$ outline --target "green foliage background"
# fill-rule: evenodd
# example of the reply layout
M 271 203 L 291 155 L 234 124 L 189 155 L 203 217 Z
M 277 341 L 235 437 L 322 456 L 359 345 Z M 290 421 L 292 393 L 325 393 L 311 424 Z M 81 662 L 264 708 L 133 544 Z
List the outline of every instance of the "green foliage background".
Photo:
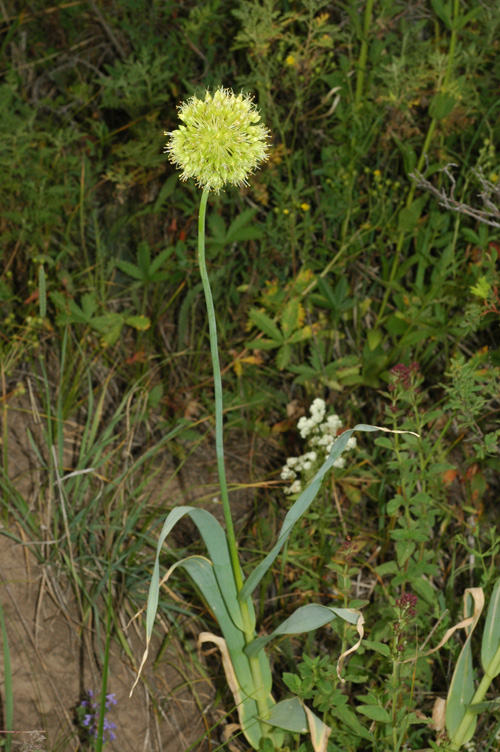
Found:
M 255 491 L 255 504 L 240 532 L 250 563 L 256 551 L 268 549 L 287 503 L 277 480 L 287 455 L 302 451 L 294 423 L 319 395 L 347 426 L 360 422 L 416 430 L 422 438 L 364 438 L 355 458 L 326 485 L 324 496 L 292 538 L 285 558 L 262 587 L 260 610 L 270 626 L 286 616 L 286 595 L 300 600 L 312 592 L 348 606 L 364 604 L 372 642 L 390 644 L 395 599 L 408 589 L 419 596 L 418 631 L 425 636 L 443 613 L 436 638 L 459 616 L 462 590 L 471 584 L 491 589 L 499 566 L 497 524 L 500 359 L 498 278 L 500 161 L 496 149 L 500 128 L 499 12 L 495 2 L 421 1 L 224 0 L 188 1 L 86 0 L 48 6 L 44 0 L 32 0 L 0 20 L 0 347 L 3 421 L 2 466 L 4 533 L 14 518 L 31 541 L 71 534 L 58 547 L 33 546 L 39 561 L 60 562 L 78 596 L 82 613 L 101 621 L 101 596 L 109 588 L 102 564 L 126 584 L 114 608 L 143 606 L 159 511 L 144 491 L 164 452 L 182 468 L 196 447 L 209 447 L 212 406 L 210 354 L 194 250 L 199 191 L 192 181 L 182 185 L 163 154 L 164 132 L 177 128 L 176 105 L 187 97 L 221 85 L 252 93 L 272 136 L 270 160 L 243 191 L 230 190 L 211 200 L 207 254 L 217 309 L 228 433 L 258 439 L 268 486 Z M 446 657 L 404 676 L 390 689 L 379 678 L 390 674 L 383 651 L 352 657 L 347 692 L 337 686 L 333 659 L 349 636 L 335 633 L 302 643 L 287 638 L 280 645 L 276 674 L 285 673 L 282 689 L 311 700 L 337 732 L 328 750 L 385 750 L 388 743 L 382 714 L 353 715 L 362 683 L 367 705 L 383 707 L 395 694 L 410 719 L 402 686 L 412 686 L 414 708 L 430 716 L 433 696 L 446 693 L 450 675 Z M 43 432 L 26 440 L 43 469 L 38 501 L 30 505 L 12 483 L 6 415 L 31 381 L 44 408 Z M 102 479 L 81 472 L 71 479 L 71 509 L 43 518 L 61 467 L 67 472 L 96 468 Z M 415 749 L 437 737 L 411 715 L 408 738 Z M 494 749 L 495 713 L 478 725 L 478 749 Z M 84 426 L 69 463 L 63 451 L 65 421 Z M 417 172 L 467 211 L 451 211 L 417 181 Z M 391 368 L 414 363 L 420 366 L 407 384 Z M 372 584 L 362 598 L 352 583 L 361 576 Z M 358 542 L 348 561 L 342 547 L 346 535 Z M 367 718 L 380 723 L 367 745 Z M 178 619 L 165 603 L 163 612 L 174 630 Z M 477 209 L 491 211 L 489 224 L 477 220 Z M 125 651 L 126 641 L 116 622 L 114 629 Z M 279 598 L 269 606 L 270 587 Z

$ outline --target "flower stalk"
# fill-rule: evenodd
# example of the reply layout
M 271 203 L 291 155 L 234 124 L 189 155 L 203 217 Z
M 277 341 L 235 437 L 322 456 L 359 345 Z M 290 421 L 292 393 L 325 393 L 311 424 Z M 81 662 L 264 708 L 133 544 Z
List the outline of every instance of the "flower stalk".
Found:
M 206 210 L 209 193 L 209 188 L 204 188 L 201 199 L 198 222 L 198 257 L 199 267 L 205 298 L 208 318 L 211 355 L 214 379 L 215 417 L 215 429 L 216 451 L 220 493 L 226 529 L 227 539 L 230 557 L 236 588 L 239 595 L 243 586 L 243 577 L 238 555 L 237 546 L 229 500 L 224 458 L 223 437 L 223 398 L 221 372 L 217 341 L 217 330 L 214 305 L 205 259 L 205 228 Z M 256 698 L 260 718 L 265 720 L 269 715 L 269 706 L 265 691 L 259 658 L 250 656 L 249 661 L 256 692 Z M 240 607 L 246 645 L 251 643 L 255 636 L 255 632 L 246 601 L 241 601 Z M 262 730 L 265 737 L 266 730 L 264 726 Z
M 205 230 L 206 210 L 209 193 L 209 188 L 204 188 L 202 195 L 200 205 L 198 223 L 198 257 L 199 269 L 205 297 L 209 328 L 210 348 L 214 379 L 215 417 L 215 435 L 216 451 L 220 493 L 233 572 L 238 592 L 241 590 L 243 584 L 237 549 L 234 527 L 230 508 L 224 460 L 223 437 L 223 401 L 221 371 L 217 342 L 217 330 L 214 305 L 205 259 Z

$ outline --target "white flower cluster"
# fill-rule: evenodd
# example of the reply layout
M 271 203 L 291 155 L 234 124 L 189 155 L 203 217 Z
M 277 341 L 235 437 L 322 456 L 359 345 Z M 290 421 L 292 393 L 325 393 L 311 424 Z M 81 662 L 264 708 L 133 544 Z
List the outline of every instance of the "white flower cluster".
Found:
M 300 473 L 308 480 L 320 466 L 328 457 L 342 425 L 341 419 L 336 414 L 328 416 L 325 421 L 326 405 L 323 399 L 317 398 L 313 402 L 310 408 L 311 418 L 301 417 L 298 422 L 297 426 L 300 432 L 301 438 L 306 439 L 310 450 L 301 456 L 288 458 L 281 474 L 281 479 L 291 481 L 291 485 L 283 490 L 287 494 L 293 494 L 300 493 L 305 486 L 302 479 L 298 477 Z M 342 468 L 345 464 L 345 460 L 342 456 L 333 463 L 333 467 Z M 346 449 L 353 449 L 356 445 L 356 439 L 351 437 L 347 442 Z

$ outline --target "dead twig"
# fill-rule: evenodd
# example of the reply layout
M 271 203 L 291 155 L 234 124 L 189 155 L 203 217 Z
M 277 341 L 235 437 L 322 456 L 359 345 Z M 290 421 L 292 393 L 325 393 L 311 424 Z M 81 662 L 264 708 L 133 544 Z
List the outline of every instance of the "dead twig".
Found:
M 470 216 L 478 221 L 493 227 L 500 228 L 500 184 L 497 185 L 486 179 L 481 169 L 471 171 L 479 182 L 482 189 L 479 196 L 483 203 L 485 210 L 477 209 L 456 199 L 454 195 L 456 187 L 456 181 L 450 169 L 458 166 L 454 163 L 449 163 L 439 171 L 449 179 L 451 185 L 448 194 L 445 188 L 438 189 L 423 175 L 417 171 L 409 175 L 415 181 L 417 186 L 432 193 L 439 201 L 439 205 L 447 209 Z

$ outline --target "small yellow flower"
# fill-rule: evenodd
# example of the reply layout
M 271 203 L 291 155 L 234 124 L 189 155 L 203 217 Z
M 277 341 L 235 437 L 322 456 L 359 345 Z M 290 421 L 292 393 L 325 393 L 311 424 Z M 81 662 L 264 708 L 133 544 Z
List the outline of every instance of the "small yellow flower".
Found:
M 491 172 L 489 176 L 489 179 L 491 183 L 497 183 L 499 179 L 499 175 L 495 172 Z
M 381 171 L 378 169 L 377 169 L 373 171 L 373 174 L 376 180 L 380 179 L 381 175 Z
M 250 97 L 240 93 L 237 97 L 231 90 L 221 87 L 212 95 L 206 92 L 204 101 L 194 96 L 179 106 L 179 117 L 184 123 L 176 131 L 164 133 L 170 137 L 164 151 L 168 153 L 170 161 L 182 169 L 181 181 L 193 177 L 201 188 L 218 192 L 227 183 L 238 185 L 247 184 L 247 178 L 254 170 L 260 162 L 268 159 L 267 145 L 268 129 L 260 123 L 260 115 Z
M 310 206 L 309 204 L 304 202 L 304 203 L 301 204 L 300 207 L 304 212 L 306 212 L 310 210 Z
M 294 66 L 296 63 L 295 59 L 293 55 L 288 55 L 285 60 L 286 65 L 289 66 Z
M 283 209 L 283 214 L 288 215 L 289 213 L 289 209 Z

